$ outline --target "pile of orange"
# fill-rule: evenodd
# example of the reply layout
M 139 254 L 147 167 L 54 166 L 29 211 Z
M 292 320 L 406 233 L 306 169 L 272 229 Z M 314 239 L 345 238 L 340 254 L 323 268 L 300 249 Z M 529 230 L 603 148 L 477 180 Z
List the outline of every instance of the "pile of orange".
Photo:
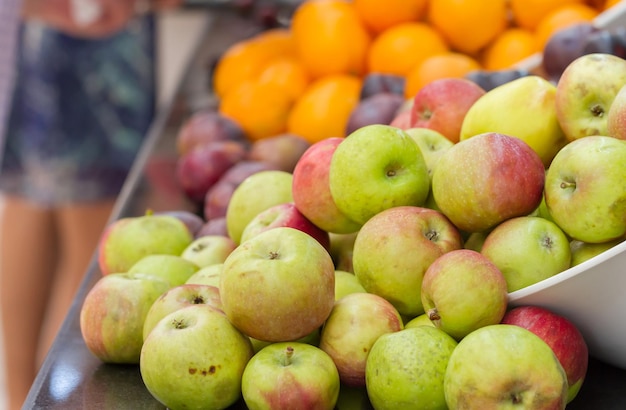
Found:
M 292 133 L 302 136 L 312 143 L 328 137 L 343 137 L 350 113 L 358 103 L 364 76 L 371 73 L 391 74 L 405 77 L 405 98 L 410 98 L 428 82 L 444 77 L 462 77 L 470 71 L 478 69 L 494 70 L 505 69 L 539 51 L 554 32 L 571 24 L 590 20 L 618 2 L 613 0 L 305 0 L 295 11 L 289 28 L 271 29 L 231 46 L 219 60 L 213 78 L 214 90 L 220 100 L 219 111 L 237 121 L 252 141 L 284 133 Z

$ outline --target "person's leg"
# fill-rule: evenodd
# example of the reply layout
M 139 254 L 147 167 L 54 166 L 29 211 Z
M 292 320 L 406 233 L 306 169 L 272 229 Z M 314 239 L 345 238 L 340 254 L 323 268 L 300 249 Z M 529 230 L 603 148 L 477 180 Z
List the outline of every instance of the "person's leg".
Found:
M 56 244 L 52 214 L 50 210 L 36 206 L 25 200 L 8 196 L 3 198 L 2 215 L 0 222 L 0 301 L 5 365 L 5 377 L 10 409 L 20 409 L 36 374 L 36 355 L 41 325 L 48 300 L 48 294 L 55 264 Z
M 65 318 L 97 248 L 101 234 L 105 227 L 114 205 L 114 200 L 105 200 L 99 202 L 67 205 L 56 210 L 56 224 L 59 237 L 59 259 L 53 282 L 50 289 L 50 296 L 42 331 L 37 358 L 39 366 L 42 363 L 57 333 Z

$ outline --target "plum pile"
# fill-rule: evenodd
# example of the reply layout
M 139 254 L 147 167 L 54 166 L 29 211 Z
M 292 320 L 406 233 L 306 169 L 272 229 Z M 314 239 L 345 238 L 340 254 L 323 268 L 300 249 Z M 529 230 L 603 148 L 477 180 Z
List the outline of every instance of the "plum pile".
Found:
M 176 166 L 176 179 L 185 195 L 199 208 L 199 213 L 205 222 L 204 226 L 199 229 L 200 234 L 226 234 L 224 218 L 231 195 L 237 186 L 247 177 L 262 170 L 280 170 L 292 172 L 297 161 L 310 144 L 301 137 L 291 134 L 282 134 L 251 142 L 237 123 L 225 116 L 213 110 L 203 110 L 193 114 L 183 123 L 176 136 L 176 145 L 179 157 Z

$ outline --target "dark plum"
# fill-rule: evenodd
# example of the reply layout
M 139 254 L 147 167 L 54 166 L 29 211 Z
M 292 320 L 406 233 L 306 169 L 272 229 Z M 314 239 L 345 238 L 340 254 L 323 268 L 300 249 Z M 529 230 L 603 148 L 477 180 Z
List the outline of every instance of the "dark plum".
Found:
M 587 42 L 588 37 L 599 30 L 590 23 L 584 22 L 567 27 L 558 31 L 550 37 L 543 50 L 543 54 L 542 67 L 550 81 L 557 82 L 565 68 L 573 61 L 585 53 L 584 49 Z
M 176 145 L 179 155 L 185 154 L 196 146 L 216 141 L 221 141 L 230 140 L 242 143 L 247 143 L 247 138 L 242 128 L 233 120 L 217 112 L 210 110 L 203 110 L 195 113 L 184 122 L 181 126 L 176 137 Z
M 311 145 L 308 141 L 298 135 L 286 133 L 258 140 L 252 143 L 247 158 L 254 161 L 268 162 L 274 164 L 278 170 L 282 170 L 288 172 L 292 172 L 297 162 L 301 156 Z
M 247 148 L 241 143 L 233 141 L 216 141 L 206 144 L 197 146 L 190 151 L 179 157 L 176 166 L 176 175 L 179 183 L 186 195 L 194 202 L 201 204 L 204 199 L 207 192 L 220 178 L 227 170 L 247 156 Z
M 474 82 L 486 91 L 492 90 L 492 89 L 504 84 L 522 77 L 530 75 L 529 71 L 525 69 L 504 69 L 502 70 L 475 70 L 465 75 L 465 78 Z
M 405 77 L 396 75 L 377 73 L 369 73 L 364 78 L 361 89 L 360 98 L 362 100 L 379 93 L 390 93 L 404 96 L 405 82 Z
M 405 101 L 404 97 L 400 95 L 388 92 L 382 92 L 368 97 L 360 101 L 350 114 L 346 128 L 346 135 L 348 135 L 357 129 L 367 125 L 376 124 L 383 124 L 387 125 L 391 123 L 398 113 L 399 109 Z

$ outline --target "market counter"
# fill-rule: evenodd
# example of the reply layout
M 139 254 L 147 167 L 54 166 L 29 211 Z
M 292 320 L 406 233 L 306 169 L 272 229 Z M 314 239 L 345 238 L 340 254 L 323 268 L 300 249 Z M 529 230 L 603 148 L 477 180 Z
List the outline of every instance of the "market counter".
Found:
M 210 65 L 227 46 L 259 29 L 240 15 L 225 10 L 207 12 L 206 32 L 197 46 L 197 50 L 188 63 L 187 69 L 176 94 L 157 117 L 120 196 L 110 220 L 143 214 L 148 208 L 154 211 L 179 210 L 183 209 L 197 211 L 178 189 L 173 172 L 176 160 L 175 137 L 183 119 L 190 113 L 201 108 L 210 108 L 213 103 L 207 92 Z M 85 296 L 101 275 L 94 257 L 67 317 L 33 385 L 23 409 L 133 409 L 162 409 L 166 408 L 150 395 L 142 381 L 138 365 L 118 365 L 104 364 L 88 350 L 82 339 L 79 323 L 79 313 Z M 626 408 L 626 372 L 591 358 L 587 378 L 577 398 L 569 405 L 567 409 L 599 409 L 606 410 Z M 235 407 L 244 407 L 240 402 Z

